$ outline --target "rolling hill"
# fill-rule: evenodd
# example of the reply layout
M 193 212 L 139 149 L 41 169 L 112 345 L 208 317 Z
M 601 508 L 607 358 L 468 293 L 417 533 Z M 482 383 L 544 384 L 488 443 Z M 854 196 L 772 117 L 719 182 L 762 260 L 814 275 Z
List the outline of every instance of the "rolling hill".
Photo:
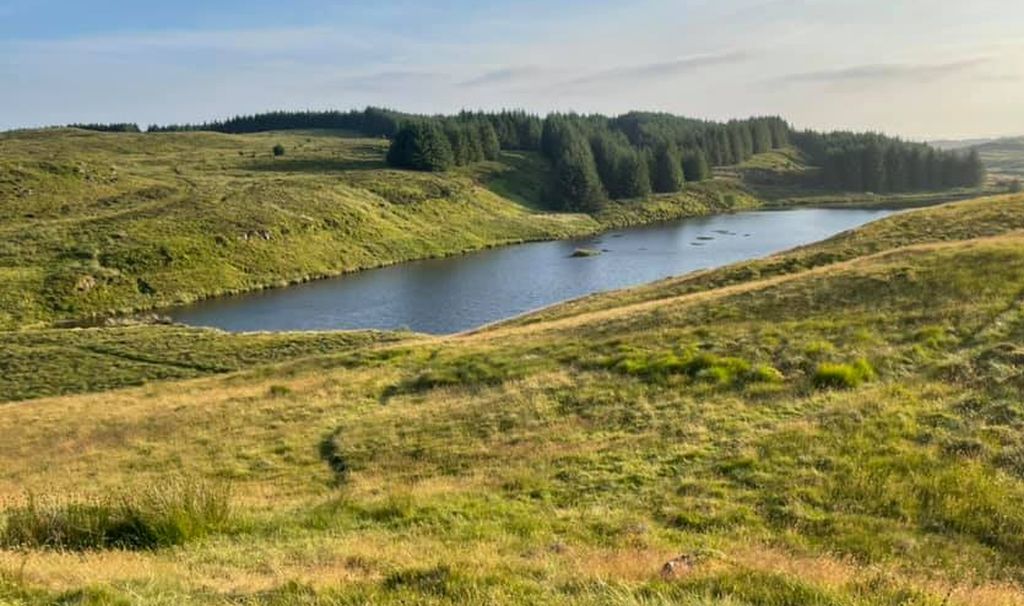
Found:
M 992 174 L 1002 177 L 1013 177 L 1017 178 L 1024 177 L 1024 137 L 1017 137 L 1013 138 L 1004 138 L 991 141 L 975 146 Z
M 613 226 L 748 208 L 759 204 L 747 191 L 734 183 L 718 182 L 688 185 L 682 192 L 622 203 L 612 203 L 598 216 L 546 212 L 543 195 L 548 166 L 529 152 L 506 152 L 499 161 L 479 163 L 440 175 L 392 170 L 383 163 L 388 141 L 337 131 L 295 131 L 238 135 L 203 132 L 169 133 L 106 133 L 69 129 L 0 133 L 0 329 L 50 326 L 192 301 L 201 298 L 283 285 L 407 260 L 449 255 L 503 244 L 588 234 Z M 271 150 L 281 144 L 287 153 L 276 158 Z
M 1024 196 L 1001 196 L 901 213 L 824 242 L 764 259 L 583 299 L 469 334 L 426 338 L 377 336 L 349 349 L 340 341 L 321 353 L 309 346 L 284 362 L 253 355 L 257 369 L 0 406 L 0 498 L 6 503 L 0 541 L 0 601 L 18 604 L 227 603 L 274 604 L 736 604 L 856 605 L 1024 604 L 1024 517 L 1018 504 L 1024 496 L 1023 397 Z M 103 495 L 157 495 L 109 502 Z M 78 331 L 85 342 L 103 332 Z M 242 336 L 223 349 L 243 349 Z

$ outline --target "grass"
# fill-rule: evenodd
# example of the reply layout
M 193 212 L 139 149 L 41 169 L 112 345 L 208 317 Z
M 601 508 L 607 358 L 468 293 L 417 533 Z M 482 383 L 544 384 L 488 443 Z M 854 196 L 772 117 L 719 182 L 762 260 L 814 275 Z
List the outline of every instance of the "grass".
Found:
M 345 352 L 413 338 L 411 334 L 370 331 L 355 332 L 235 334 L 213 330 L 172 326 L 131 326 L 127 327 L 0 332 L 0 403 L 48 396 L 108 390 L 162 380 L 191 378 L 224 373 L 307 357 Z
M 781 276 L 789 275 L 906 247 L 959 241 L 1011 233 L 1024 228 L 1024 215 L 1020 211 L 1024 195 L 1005 195 L 977 199 L 900 213 L 857 229 L 845 232 L 821 242 L 801 247 L 765 258 L 736 264 L 726 268 L 667 279 L 623 292 L 593 295 L 513 320 L 511 324 L 526 324 L 554 319 L 678 295 L 690 294 Z
M 1024 376 L 1020 343 L 1024 335 L 1024 205 L 1019 197 L 1000 197 L 901 213 L 822 243 L 768 258 L 559 306 L 523 320 L 451 337 L 400 340 L 288 359 L 256 369 L 6 405 L 0 409 L 0 492 L 11 516 L 24 506 L 23 495 L 117 494 L 126 486 L 159 486 L 170 474 L 232 484 L 233 524 L 171 549 L 62 551 L 44 548 L 0 549 L 0 600 L 19 604 L 80 603 L 304 604 L 399 603 L 929 605 L 1024 603 L 1024 518 L 1018 505 L 1024 497 Z M 686 553 L 697 564 L 676 579 L 661 578 L 663 564 Z
M 77 551 L 103 549 L 143 550 L 181 545 L 226 528 L 231 520 L 230 492 L 226 487 L 180 478 L 118 496 L 99 496 L 80 501 L 40 499 L 29 494 L 24 505 L 6 508 L 0 534 L 0 546 L 13 549 L 48 549 Z
M 1024 178 L 1024 137 L 1000 139 L 978 146 L 978 150 L 986 166 L 995 178 Z
M 722 183 L 692 186 L 679 195 L 617 204 L 602 217 L 544 212 L 547 165 L 537 154 L 507 153 L 500 159 L 438 175 L 391 170 L 383 162 L 387 142 L 332 132 L 300 132 L 229 135 L 213 133 L 110 134 L 67 129 L 0 133 L 0 329 L 43 327 L 195 301 L 203 298 L 279 286 L 415 259 L 446 256 L 510 243 L 581 236 L 619 225 L 746 208 L 757 203 L 736 185 Z M 284 145 L 287 155 L 275 157 L 273 146 Z
M 58 131 L 2 135 L 0 307 L 11 330 L 0 337 L 0 490 L 0 604 L 695 604 L 934 605 L 1023 603 L 1024 375 L 1024 196 L 991 197 L 901 213 L 814 245 L 762 259 L 575 301 L 469 334 L 435 338 L 388 333 L 233 334 L 171 326 L 28 330 L 24 327 L 215 293 L 214 284 L 245 290 L 376 263 L 528 239 L 760 205 L 731 175 L 672 195 L 614 204 L 596 217 L 545 214 L 537 200 L 547 178 L 535 155 L 515 154 L 439 176 L 392 172 L 380 164 L 381 142 L 322 132 L 233 136 L 200 133 L 128 136 Z M 736 170 L 800 171 L 800 158 L 779 152 Z M 680 556 L 694 566 L 673 579 L 661 576 L 663 564 Z M 454 235 L 433 227 L 462 216 Z
M 828 388 L 851 389 L 875 378 L 875 371 L 869 362 L 863 358 L 851 364 L 835 363 L 821 363 L 817 367 L 812 378 L 814 385 L 820 388 Z

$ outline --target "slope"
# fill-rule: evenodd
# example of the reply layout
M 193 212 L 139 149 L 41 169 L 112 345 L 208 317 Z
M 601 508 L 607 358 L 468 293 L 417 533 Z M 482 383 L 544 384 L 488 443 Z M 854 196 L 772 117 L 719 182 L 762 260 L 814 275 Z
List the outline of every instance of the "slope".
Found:
M 449 255 L 497 245 L 587 234 L 615 225 L 746 208 L 757 204 L 743 189 L 727 184 L 694 185 L 679 193 L 616 206 L 612 219 L 541 211 L 545 164 L 519 154 L 505 154 L 501 160 L 441 174 L 390 170 L 382 163 L 387 141 L 328 131 L 228 135 L 204 132 L 131 134 L 54 129 L 0 134 L 0 329 L 53 325 L 191 301 L 195 299 L 276 286 L 419 258 Z M 278 158 L 271 150 L 279 143 L 286 152 Z
M 530 323 L 498 326 L 472 334 L 374 346 L 221 377 L 7 405 L 0 414 L 0 459 L 5 470 L 0 489 L 12 516 L 26 490 L 45 495 L 85 495 L 158 486 L 171 474 L 231 483 L 236 507 L 226 529 L 170 549 L 68 553 L 27 546 L 0 552 L 0 565 L 8 572 L 0 597 L 29 604 L 57 601 L 198 603 L 339 604 L 349 603 L 1022 604 L 1024 518 L 1016 505 L 1024 495 L 1021 338 L 1024 334 L 1024 206 L 1019 198 L 1000 198 L 907 212 L 816 246 L 757 262 L 690 276 L 658 286 L 593 298 L 601 305 L 558 307 Z M 680 571 L 662 578 L 661 564 L 684 553 Z

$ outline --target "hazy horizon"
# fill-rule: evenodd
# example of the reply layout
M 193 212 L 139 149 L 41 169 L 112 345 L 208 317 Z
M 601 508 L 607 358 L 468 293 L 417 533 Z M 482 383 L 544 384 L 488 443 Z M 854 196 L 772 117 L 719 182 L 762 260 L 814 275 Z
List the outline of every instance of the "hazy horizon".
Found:
M 717 120 L 755 115 L 781 115 L 799 128 L 873 130 L 918 140 L 986 138 L 1024 134 L 1024 43 L 1016 30 L 1024 20 L 1024 4 L 1000 0 L 952 1 L 738 0 L 728 2 L 643 0 L 623 6 L 610 2 L 401 2 L 384 3 L 301 0 L 288 5 L 230 0 L 209 7 L 195 0 L 164 6 L 140 6 L 121 0 L 103 0 L 86 6 L 61 0 L 0 0 L 0 73 L 8 84 L 0 98 L 0 130 L 80 122 L 191 123 L 268 110 L 347 108 L 377 105 L 413 112 L 450 113 L 465 109 L 521 108 L 532 112 L 567 111 L 613 114 L 639 109 Z

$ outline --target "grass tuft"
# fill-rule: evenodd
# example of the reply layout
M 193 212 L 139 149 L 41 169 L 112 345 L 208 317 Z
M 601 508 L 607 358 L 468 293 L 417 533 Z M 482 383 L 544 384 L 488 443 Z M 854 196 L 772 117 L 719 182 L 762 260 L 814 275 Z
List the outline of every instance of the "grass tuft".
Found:
M 25 505 L 8 509 L 4 513 L 5 522 L 0 533 L 0 546 L 12 548 L 42 548 L 77 551 L 107 549 L 145 550 L 180 545 L 226 528 L 231 518 L 230 490 L 226 486 L 188 479 L 174 479 L 133 493 L 75 501 L 30 496 Z
M 818 365 L 812 378 L 814 385 L 819 388 L 826 389 L 852 389 L 866 382 L 873 380 L 876 376 L 875 370 L 867 360 L 862 358 L 851 364 L 823 363 Z

